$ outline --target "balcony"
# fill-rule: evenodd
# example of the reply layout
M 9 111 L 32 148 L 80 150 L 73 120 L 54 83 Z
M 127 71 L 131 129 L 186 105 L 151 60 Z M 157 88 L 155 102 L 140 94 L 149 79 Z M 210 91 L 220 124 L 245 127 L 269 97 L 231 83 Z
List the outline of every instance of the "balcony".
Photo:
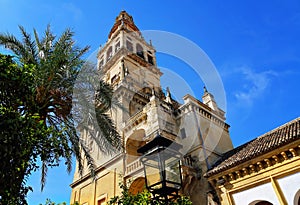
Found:
M 141 171 L 143 167 L 141 162 L 140 161 L 139 157 L 138 159 L 137 159 L 134 161 L 126 165 L 126 171 L 125 175 L 130 175 L 135 172 L 137 171 Z
M 147 119 L 147 114 L 142 111 L 141 111 L 137 113 L 129 119 L 127 123 L 125 124 L 124 131 L 127 132 L 131 130 L 132 130 L 132 128 L 143 122 L 145 122 Z

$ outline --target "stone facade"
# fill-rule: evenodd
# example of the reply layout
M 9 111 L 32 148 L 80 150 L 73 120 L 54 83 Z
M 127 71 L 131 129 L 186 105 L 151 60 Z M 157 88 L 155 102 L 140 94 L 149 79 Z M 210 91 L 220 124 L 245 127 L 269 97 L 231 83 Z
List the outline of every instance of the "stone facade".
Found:
M 190 196 L 194 205 L 207 204 L 207 193 L 212 190 L 207 179 L 202 176 L 220 156 L 232 148 L 232 144 L 229 134 L 229 125 L 225 123 L 224 113 L 217 105 L 212 94 L 205 89 L 202 102 L 188 94 L 183 97 L 183 105 L 172 99 L 169 89 L 164 93 L 160 83 L 161 72 L 157 66 L 155 48 L 144 40 L 132 17 L 123 10 L 117 18 L 108 36 L 108 40 L 97 55 L 99 72 L 103 74 L 102 79 L 113 86 L 115 98 L 122 104 L 123 108 L 112 109 L 111 116 L 122 138 L 125 150 L 112 156 L 100 152 L 95 144 L 91 145 L 91 151 L 97 166 L 96 172 L 97 178 L 93 181 L 90 176 L 87 168 L 81 177 L 75 172 L 72 186 L 71 203 L 77 201 L 81 204 L 91 205 L 104 203 L 112 197 L 120 194 L 119 183 L 124 182 L 128 184 L 132 193 L 136 193 L 142 190 L 145 186 L 143 170 L 137 149 L 151 140 L 158 134 L 183 145 L 182 153 L 184 157 L 182 161 L 183 188 L 182 193 Z M 85 139 L 85 131 L 80 134 Z

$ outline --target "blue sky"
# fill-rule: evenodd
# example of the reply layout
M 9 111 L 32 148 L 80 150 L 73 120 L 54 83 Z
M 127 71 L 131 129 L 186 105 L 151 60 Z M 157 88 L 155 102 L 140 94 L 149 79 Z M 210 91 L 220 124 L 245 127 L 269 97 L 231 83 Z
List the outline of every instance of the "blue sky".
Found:
M 233 143 L 237 146 L 299 116 L 300 98 L 299 86 L 300 72 L 300 2 L 296 0 L 281 1 L 275 0 L 229 1 L 213 1 L 190 0 L 185 1 L 169 0 L 160 1 L 156 0 L 147 1 L 123 0 L 96 1 L 62 0 L 44 1 L 0 0 L 0 32 L 9 32 L 19 36 L 18 25 L 23 25 L 29 32 L 35 27 L 41 34 L 50 22 L 54 32 L 60 34 L 65 28 L 70 27 L 75 31 L 77 43 L 82 46 L 91 45 L 91 52 L 105 43 L 110 29 L 114 22 L 115 18 L 123 8 L 132 15 L 137 26 L 142 30 L 162 30 L 178 34 L 187 38 L 195 43 L 205 51 L 212 61 L 220 74 L 225 90 L 227 101 L 227 122 L 231 125 L 230 132 Z M 69 202 L 70 192 L 69 184 L 72 180 L 72 175 L 66 174 L 65 166 L 49 170 L 47 181 L 44 191 L 40 192 L 39 181 L 40 173 L 35 173 L 30 179 L 28 183 L 34 187 L 34 192 L 29 194 L 28 200 L 30 205 L 44 203 L 47 197 L 56 202 Z M 173 59 L 169 56 L 158 55 L 158 66 L 182 71 L 186 65 Z M 203 94 L 203 82 L 194 82 L 192 74 L 189 82 L 198 98 Z M 177 89 L 171 87 L 171 91 Z

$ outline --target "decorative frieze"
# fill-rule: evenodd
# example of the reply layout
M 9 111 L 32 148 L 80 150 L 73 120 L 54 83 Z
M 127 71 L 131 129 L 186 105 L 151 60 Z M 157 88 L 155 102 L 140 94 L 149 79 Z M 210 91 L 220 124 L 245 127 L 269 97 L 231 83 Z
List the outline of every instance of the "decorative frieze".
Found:
M 276 155 L 272 156 L 272 157 L 275 161 L 275 163 L 279 163 L 280 161 L 278 156 Z
M 242 167 L 242 171 L 244 176 L 249 174 L 248 170 L 245 166 L 243 169 Z
M 237 178 L 237 179 L 242 177 L 242 175 L 240 171 L 238 170 L 239 171 L 235 171 Z
M 259 171 L 263 169 L 264 169 L 263 163 L 260 161 L 261 162 L 257 162 L 258 170 Z
M 287 161 L 288 157 L 287 154 L 285 153 L 287 152 L 281 152 L 281 154 L 285 161 L 286 159 Z
M 292 148 L 288 150 L 292 153 L 293 158 L 294 157 L 298 156 L 297 155 L 297 153 L 295 149 Z
M 267 167 L 271 167 L 272 165 L 272 161 L 271 163 L 270 159 L 264 159 L 264 163 L 265 161 L 267 165 Z
M 238 170 L 225 174 L 214 180 L 212 182 L 216 184 L 221 184 L 221 185 L 231 181 L 237 180 L 242 178 L 262 171 L 285 161 L 289 160 L 294 157 L 299 157 L 298 151 L 299 153 L 300 151 L 300 145 L 296 147 L 288 149 L 285 151 L 283 151 L 276 155 L 274 155 L 269 158 L 264 159 L 255 163 L 251 164 L 248 166 L 241 168 Z
M 250 166 L 249 164 L 250 172 L 251 174 L 256 172 L 256 166 L 252 164 Z

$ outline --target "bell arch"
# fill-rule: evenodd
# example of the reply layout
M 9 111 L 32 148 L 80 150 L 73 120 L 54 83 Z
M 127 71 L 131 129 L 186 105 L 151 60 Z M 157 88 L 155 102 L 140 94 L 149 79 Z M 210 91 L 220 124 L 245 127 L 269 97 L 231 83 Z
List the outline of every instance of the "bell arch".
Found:
M 261 200 L 257 200 L 252 202 L 248 205 L 273 205 L 273 204 L 267 201 Z
M 140 157 L 141 155 L 141 154 L 137 152 L 137 149 L 144 145 L 145 143 L 144 139 L 145 135 L 145 130 L 143 129 L 138 129 L 140 130 L 135 130 L 128 138 L 126 141 L 126 163 L 128 164 L 134 161 Z
M 143 177 L 139 177 L 133 181 L 130 185 L 129 188 L 129 192 L 134 195 L 135 195 L 141 192 L 145 189 L 145 178 Z

